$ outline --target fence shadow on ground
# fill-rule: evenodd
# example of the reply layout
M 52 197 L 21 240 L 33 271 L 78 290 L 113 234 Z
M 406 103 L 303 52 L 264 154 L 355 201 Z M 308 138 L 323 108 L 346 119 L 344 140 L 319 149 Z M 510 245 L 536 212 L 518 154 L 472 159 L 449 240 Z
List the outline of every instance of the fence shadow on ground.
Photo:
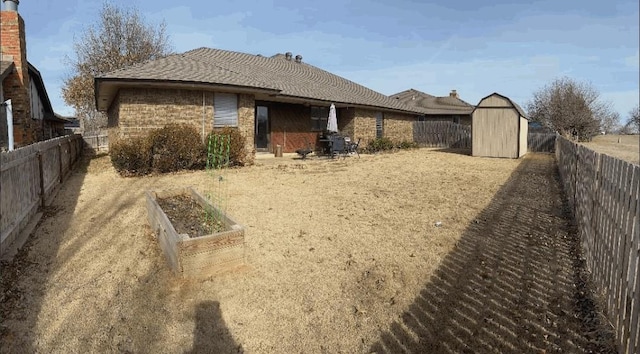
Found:
M 51 265 L 55 263 L 61 242 L 60 235 L 50 234 L 43 235 L 36 229 L 27 239 L 24 245 L 11 261 L 0 262 L 0 313 L 2 320 L 0 328 L 0 352 L 7 353 L 30 353 L 37 352 L 36 339 L 33 330 L 27 331 L 22 331 L 13 324 L 17 323 L 26 324 L 26 328 L 36 328 L 43 299 L 46 295 L 46 283 L 49 279 L 52 272 Z M 86 156 L 81 156 L 72 170 L 68 179 L 62 183 L 61 191 L 57 195 L 67 193 L 73 202 L 68 206 L 71 211 L 75 208 L 83 183 L 89 161 Z M 59 225 L 68 225 L 72 216 L 72 212 L 63 214 L 54 199 L 52 205 L 39 208 L 43 215 L 38 227 L 48 218 L 61 214 L 58 218 Z M 32 250 L 34 243 L 38 242 L 38 237 L 47 238 L 47 246 L 43 254 L 34 254 Z M 29 280 L 29 274 L 41 274 L 37 281 Z M 26 283 L 36 284 L 27 288 L 31 291 L 25 291 Z
M 447 153 L 457 154 L 462 155 L 471 156 L 472 154 L 472 150 L 467 148 L 439 148 L 441 149 L 436 149 L 435 151 Z
M 243 347 L 237 344 L 229 331 L 221 314 L 220 305 L 217 301 L 203 301 L 197 305 L 195 316 L 194 341 L 193 349 L 186 353 L 243 353 Z
M 51 207 L 46 209 L 41 223 L 11 264 L 2 264 L 0 315 L 0 353 L 64 352 L 165 352 L 163 336 L 166 332 L 166 322 L 158 320 L 159 314 L 169 315 L 162 303 L 171 293 L 166 280 L 169 275 L 150 230 L 140 242 L 143 246 L 132 247 L 133 240 L 115 236 L 107 248 L 96 248 L 98 240 L 110 239 L 111 235 L 100 232 L 104 225 L 118 219 L 118 215 L 140 201 L 140 195 L 107 193 L 79 209 L 79 202 L 91 162 L 91 156 L 85 156 L 62 187 Z M 63 231 L 73 225 L 73 219 L 91 214 L 93 222 L 84 229 L 64 234 L 52 232 L 49 225 L 53 222 Z M 138 271 L 138 258 L 152 258 L 152 267 Z M 112 279 L 112 271 L 114 267 L 127 268 L 126 276 L 119 279 Z M 143 179 L 131 179 L 130 183 L 139 184 L 139 190 L 146 188 L 148 181 Z M 51 306 L 57 307 L 56 325 L 51 325 Z M 73 262 L 79 271 L 60 273 Z M 63 288 L 55 283 L 67 275 L 71 276 Z M 215 315 L 200 314 L 196 308 L 196 317 L 216 319 Z M 110 294 L 109 301 L 99 301 L 97 294 Z M 123 225 L 118 232 L 126 232 L 127 225 Z M 105 262 L 104 258 L 111 258 L 111 262 Z M 205 304 L 204 309 L 212 307 Z M 81 327 L 82 331 L 74 332 Z
M 371 347 L 369 352 L 384 353 L 574 353 L 584 352 L 615 353 L 613 330 L 602 324 L 601 315 L 594 311 L 595 302 L 585 281 L 583 264 L 578 257 L 579 243 L 576 233 L 567 218 L 567 209 L 558 180 L 553 156 L 549 154 L 529 154 L 483 212 L 469 226 L 459 241 L 454 251 L 447 255 L 433 276 L 398 321 L 391 323 L 389 327 Z

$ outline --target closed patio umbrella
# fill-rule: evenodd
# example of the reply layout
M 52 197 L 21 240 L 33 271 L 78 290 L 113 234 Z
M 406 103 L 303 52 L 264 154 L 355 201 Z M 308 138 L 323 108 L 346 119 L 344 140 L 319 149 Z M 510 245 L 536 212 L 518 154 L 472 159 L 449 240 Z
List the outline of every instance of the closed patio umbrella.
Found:
M 327 131 L 332 132 L 338 132 L 337 120 L 336 111 L 335 105 L 332 103 L 330 107 L 327 125 Z

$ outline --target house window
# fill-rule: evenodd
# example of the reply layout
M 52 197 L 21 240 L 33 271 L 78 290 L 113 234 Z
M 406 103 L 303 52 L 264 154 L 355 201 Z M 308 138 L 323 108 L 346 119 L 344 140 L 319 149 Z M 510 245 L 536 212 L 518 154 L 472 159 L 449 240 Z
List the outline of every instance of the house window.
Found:
M 376 138 L 382 138 L 383 136 L 383 113 L 381 112 L 377 112 L 376 115 Z
M 220 93 L 215 93 L 214 98 L 214 119 L 213 128 L 221 128 L 226 126 L 237 127 L 238 123 L 238 102 L 236 94 Z
M 460 124 L 460 116 L 456 115 L 454 115 L 453 118 L 453 122 L 457 124 Z
M 423 122 L 427 120 L 426 119 L 425 115 L 420 115 L 419 117 L 418 115 L 418 120 L 419 122 Z
M 329 112 L 329 107 L 321 107 L 311 106 L 311 131 L 321 131 L 326 130 Z

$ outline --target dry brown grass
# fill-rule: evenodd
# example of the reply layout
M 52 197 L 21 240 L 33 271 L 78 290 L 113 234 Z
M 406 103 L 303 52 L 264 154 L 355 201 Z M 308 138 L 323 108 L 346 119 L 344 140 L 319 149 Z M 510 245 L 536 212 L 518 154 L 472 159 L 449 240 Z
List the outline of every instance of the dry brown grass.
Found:
M 600 135 L 595 137 L 594 137 L 592 141 L 583 143 L 586 146 L 600 153 L 602 153 L 628 161 L 635 164 L 640 164 L 640 135 Z
M 185 352 L 249 352 L 256 353 L 331 352 L 367 352 L 385 330 L 406 311 L 468 228 L 518 166 L 521 160 L 480 158 L 422 149 L 413 151 L 330 160 L 294 160 L 290 158 L 257 160 L 256 166 L 224 172 L 229 214 L 246 227 L 247 267 L 242 271 L 202 280 L 181 280 L 173 277 L 147 224 L 143 191 L 148 189 L 161 190 L 192 185 L 201 192 L 211 188 L 212 177 L 204 172 L 133 178 L 120 178 L 102 157 L 90 161 L 88 168 L 80 169 L 66 182 L 45 218 L 13 265 L 11 277 L 4 276 L 2 292 L 7 296 L 2 303 L 1 352 Z

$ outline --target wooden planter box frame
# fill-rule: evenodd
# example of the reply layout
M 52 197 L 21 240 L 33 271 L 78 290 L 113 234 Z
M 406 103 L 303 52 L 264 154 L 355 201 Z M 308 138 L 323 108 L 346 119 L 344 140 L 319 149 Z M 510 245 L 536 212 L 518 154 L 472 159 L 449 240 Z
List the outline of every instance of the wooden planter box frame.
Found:
M 146 191 L 146 200 L 149 223 L 156 236 L 160 246 L 172 270 L 181 277 L 202 276 L 207 276 L 235 269 L 243 265 L 245 252 L 244 239 L 244 227 L 237 223 L 210 203 L 207 199 L 191 187 L 164 191 Z M 157 199 L 175 196 L 186 195 L 190 196 L 206 210 L 215 210 L 217 214 L 221 216 L 225 230 L 217 233 L 190 238 L 187 234 L 178 234 L 167 216 L 158 204 Z

